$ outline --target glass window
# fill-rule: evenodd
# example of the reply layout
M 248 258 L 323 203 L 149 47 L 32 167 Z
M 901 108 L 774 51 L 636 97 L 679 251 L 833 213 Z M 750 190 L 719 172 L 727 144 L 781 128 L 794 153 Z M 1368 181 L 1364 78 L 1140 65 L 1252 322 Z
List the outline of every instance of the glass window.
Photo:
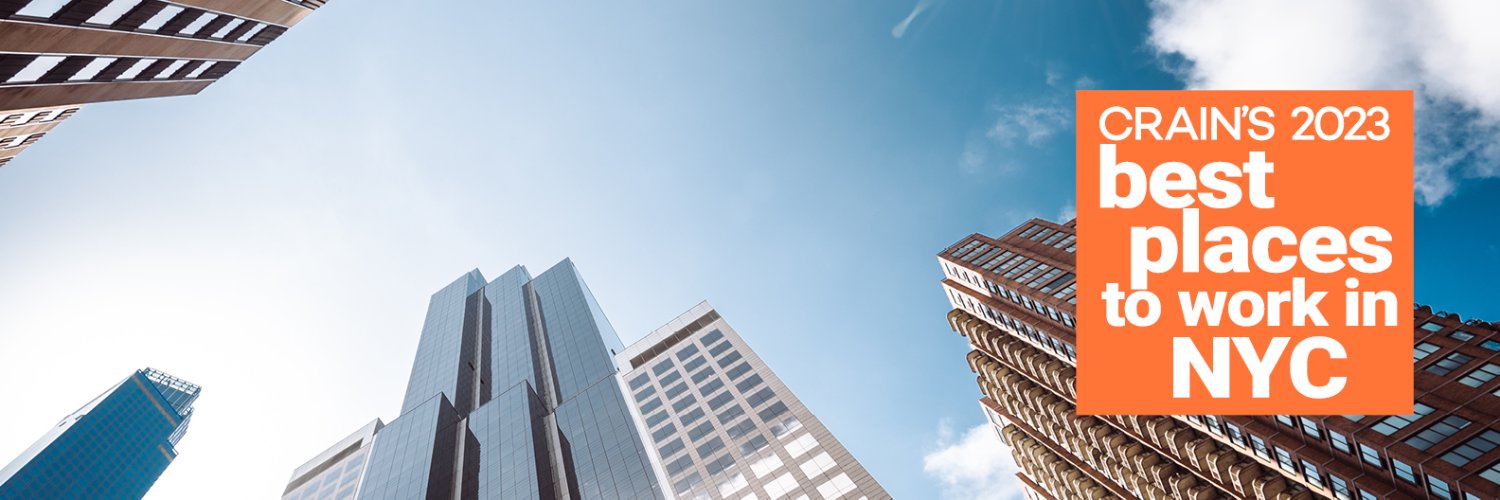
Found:
M 1500 486 L 1500 461 L 1497 461 L 1486 469 L 1480 472 L 1480 476 Z
M 675 475 L 682 472 L 692 466 L 692 456 L 685 455 L 667 464 L 666 469 L 669 475 Z
M 667 412 L 659 411 L 646 418 L 646 423 L 648 424 L 648 428 L 653 427 L 668 419 L 669 415 Z
M 676 357 L 680 360 L 685 360 L 695 354 L 699 352 L 699 348 L 694 344 L 690 344 L 685 347 L 677 352 Z
M 642 413 L 649 413 L 653 411 L 662 406 L 662 401 L 658 399 L 654 399 L 646 403 L 642 404 L 640 409 Z
M 664 387 L 670 386 L 671 384 L 675 383 L 682 378 L 681 372 L 674 371 L 664 377 L 662 377 L 658 383 Z
M 1269 450 L 1266 445 L 1265 441 L 1261 438 L 1252 434 L 1248 436 L 1250 437 L 1252 448 L 1255 452 L 1255 454 L 1263 458 L 1270 459 L 1271 457 Z
M 700 384 L 706 379 L 716 374 L 711 368 L 706 368 L 690 376 L 694 383 Z
M 215 61 L 208 61 L 187 74 L 185 78 L 188 79 L 194 79 L 198 78 L 219 62 Z
M 680 419 L 684 426 L 692 424 L 707 415 L 702 408 L 696 408 L 691 411 L 682 415 Z
M 1347 482 L 1342 478 L 1329 473 L 1328 478 L 1330 487 L 1336 499 L 1341 500 L 1352 500 L 1352 492 L 1349 487 Z
M 719 413 L 717 416 L 718 421 L 722 424 L 726 424 L 731 421 L 745 414 L 744 410 L 741 406 L 736 404 Z
M 1471 462 L 1500 445 L 1500 432 L 1493 429 L 1487 429 L 1480 434 L 1470 438 L 1455 448 L 1442 455 L 1443 460 L 1461 468 L 1466 466 Z
M 706 397 L 711 395 L 725 386 L 724 382 L 719 379 L 715 379 L 699 388 L 701 394 Z
M 1275 452 L 1276 459 L 1282 469 L 1292 473 L 1295 475 L 1297 472 L 1297 467 L 1289 452 L 1278 446 L 1274 446 L 1273 448 Z
M 758 435 L 746 441 L 741 447 L 741 454 L 747 456 L 755 453 L 769 446 L 769 442 L 763 435 Z
M 1392 435 L 1420 418 L 1433 412 L 1435 408 L 1419 402 L 1414 404 L 1415 413 L 1408 415 L 1399 415 L 1389 416 L 1384 418 L 1371 427 L 1373 430 L 1387 436 Z
M 689 407 L 696 403 L 696 397 L 689 395 L 676 402 L 672 405 L 675 412 L 680 413 Z
M 235 29 L 237 28 L 246 21 L 244 19 L 234 18 L 210 35 L 211 38 L 218 39 L 222 39 Z
M 649 375 L 643 373 L 636 377 L 630 380 L 629 387 L 633 390 L 638 389 L 643 386 L 649 382 Z
M 142 2 L 142 0 L 114 0 L 85 22 L 89 24 L 100 25 L 111 25 L 117 21 L 129 11 Z
M 39 79 L 58 64 L 64 60 L 64 56 L 38 56 L 7 80 L 5 83 L 33 82 Z
M 172 18 L 176 16 L 185 10 L 183 7 L 169 4 L 156 14 L 140 26 L 140 29 L 149 30 L 157 30 Z
M 1498 375 L 1500 375 L 1500 365 L 1487 362 L 1481 366 L 1460 378 L 1459 382 L 1468 386 L 1478 388 L 1492 380 Z
M 72 0 L 32 0 L 27 4 L 15 13 L 15 15 L 45 18 L 49 18 L 59 11 L 63 7 Z
M 1441 376 L 1445 376 L 1462 366 L 1474 358 L 1460 352 L 1454 352 L 1427 367 L 1426 371 Z
M 781 467 L 784 463 L 780 457 L 774 453 L 770 453 L 751 464 L 751 469 L 757 478 L 763 478 Z
M 1399 460 L 1392 458 L 1391 461 L 1391 467 L 1397 477 L 1410 483 L 1418 484 L 1418 481 L 1411 466 Z
M 1321 473 L 1318 467 L 1310 461 L 1303 459 L 1301 462 L 1303 473 L 1308 482 L 1320 486 L 1325 486 Z
M 800 465 L 803 471 L 805 476 L 810 479 L 818 477 L 832 469 L 837 465 L 827 452 L 822 452 Z
M 641 401 L 646 398 L 653 396 L 657 391 L 654 386 L 649 386 L 644 389 L 636 393 L 634 397 L 637 401 Z
M 676 453 L 686 448 L 685 446 L 680 438 L 676 438 L 659 449 L 660 455 L 663 459 L 669 458 Z
M 709 408 L 716 411 L 725 404 L 733 399 L 733 395 L 728 392 L 724 392 L 708 401 Z
M 738 378 L 751 370 L 750 366 L 746 362 L 728 370 L 725 374 L 732 380 L 737 380 Z
M 707 361 L 703 356 L 699 356 L 684 363 L 684 370 L 690 372 L 705 364 Z
M 1378 450 L 1375 449 L 1363 443 L 1359 443 L 1358 447 L 1360 451 L 1361 459 L 1367 464 L 1379 468 L 1384 468 L 1384 461 Z
M 1292 416 L 1288 415 L 1276 415 L 1275 417 L 1277 421 L 1289 427 L 1294 428 L 1298 427 L 1296 423 Z
M 782 402 L 778 401 L 765 409 L 760 411 L 758 414 L 759 418 L 764 422 L 768 422 L 784 413 L 788 411 L 788 407 Z
M 744 358 L 739 351 L 735 351 L 717 360 L 717 362 L 720 367 L 727 367 L 737 362 Z
M 117 60 L 117 58 L 109 57 L 96 57 L 67 80 L 72 81 L 86 81 L 91 79 L 98 75 L 103 69 Z
M 706 467 L 710 476 L 716 475 L 734 465 L 735 461 L 731 454 L 727 453 L 709 462 Z M 716 439 L 720 448 L 724 447 L 722 442 Z
M 1406 444 L 1425 452 L 1436 444 L 1446 439 L 1472 423 L 1468 420 L 1458 415 L 1449 415 L 1405 440 Z
M 757 428 L 753 420 L 747 419 L 727 429 L 726 432 L 731 439 L 737 439 L 746 435 L 752 432 Z
M 1461 342 L 1466 342 L 1476 337 L 1474 334 L 1467 332 L 1463 330 L 1455 330 L 1449 334 L 1449 337 L 1460 341 Z
M 713 427 L 711 422 L 705 422 L 693 428 L 688 431 L 688 435 L 690 440 L 695 442 L 712 433 Z
M 183 28 L 179 33 L 185 35 L 194 35 L 206 25 L 218 17 L 218 14 L 207 12 L 205 12 L 196 19 Z
M 1349 441 L 1344 434 L 1330 430 L 1328 433 L 1330 441 L 1334 448 L 1345 453 L 1352 453 L 1353 451 Z
M 737 383 L 736 387 L 739 392 L 744 393 L 754 388 L 762 383 L 762 376 L 758 375 L 753 375 Z
M 1486 339 L 1480 343 L 1480 347 L 1493 351 L 1500 351 L 1500 341 Z
M 680 382 L 664 391 L 667 400 L 671 400 L 682 394 L 687 390 L 687 386 L 685 382 Z
M 774 398 L 774 392 L 768 387 L 767 387 L 747 397 L 746 400 L 752 408 L 758 407 L 761 405 Z
M 668 359 L 660 363 L 659 363 L 652 367 L 653 374 L 660 376 L 661 375 L 675 366 L 674 362 L 670 359 Z
M 722 331 L 718 329 L 715 329 L 702 336 L 700 340 L 704 346 L 713 346 L 715 343 L 724 338 Z
M 1442 330 L 1443 326 L 1439 323 L 1428 321 L 1430 322 L 1425 322 L 1419 327 L 1423 330 L 1430 332 L 1437 332 Z
M 1449 486 L 1446 482 L 1439 479 L 1431 475 L 1427 475 L 1428 486 L 1428 490 L 1436 498 L 1444 500 L 1452 500 L 1452 495 Z
M 1421 342 L 1416 345 L 1414 349 L 1414 361 L 1421 360 L 1440 349 L 1438 345 L 1426 342 Z
M 661 442 L 662 440 L 676 432 L 676 427 L 672 424 L 668 424 L 652 433 L 653 441 L 657 442 Z
M 1321 439 L 1322 437 L 1321 429 L 1316 421 L 1306 417 L 1298 417 L 1299 422 L 1303 433 L 1314 438 Z

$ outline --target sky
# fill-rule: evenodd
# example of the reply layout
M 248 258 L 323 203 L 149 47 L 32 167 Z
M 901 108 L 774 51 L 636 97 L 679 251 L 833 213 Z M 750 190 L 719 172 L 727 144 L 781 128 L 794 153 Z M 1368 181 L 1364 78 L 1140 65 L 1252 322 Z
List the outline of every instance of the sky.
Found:
M 538 272 L 571 256 L 627 345 L 704 299 L 710 301 L 895 498 L 1003 499 L 1015 496 L 1009 455 L 984 425 L 963 339 L 948 329 L 935 253 L 973 232 L 1000 234 L 1030 217 L 1065 219 L 1073 213 L 1072 95 L 1076 89 L 1270 88 L 1415 88 L 1419 94 L 1416 300 L 1471 317 L 1499 319 L 1500 223 L 1491 215 L 1500 186 L 1500 71 L 1497 36 L 1446 2 L 1393 2 L 1384 10 L 1331 1 L 1308 13 L 1294 2 L 1002 2 L 912 1 L 564 3 L 485 2 L 453 6 L 385 0 L 333 1 L 198 96 L 90 105 L 0 171 L 0 381 L 1 457 L 13 457 L 64 416 L 140 367 L 152 366 L 205 387 L 179 456 L 147 498 L 275 498 L 295 467 L 375 417 L 396 417 L 430 294 L 472 268 L 496 275 L 519 263 Z M 1278 38 L 1228 22 L 1282 23 Z

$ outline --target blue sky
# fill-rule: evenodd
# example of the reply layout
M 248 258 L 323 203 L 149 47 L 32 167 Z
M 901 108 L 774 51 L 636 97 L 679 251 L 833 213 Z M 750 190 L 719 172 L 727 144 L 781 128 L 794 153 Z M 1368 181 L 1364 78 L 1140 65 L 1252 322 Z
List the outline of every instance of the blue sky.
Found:
M 1005 476 L 970 431 L 982 422 L 962 339 L 946 327 L 935 252 L 972 232 L 1000 233 L 1031 216 L 1064 217 L 1073 205 L 1071 110 L 1073 89 L 1214 87 L 1212 69 L 1183 69 L 1207 56 L 1172 52 L 1170 42 L 1150 39 L 1155 7 L 1129 2 L 670 2 L 584 6 L 485 2 L 458 6 L 382 0 L 334 1 L 199 96 L 91 105 L 0 172 L 0 378 L 50 381 L 0 386 L 0 401 L 29 401 L 0 415 L 0 456 L 12 456 L 63 415 L 138 367 L 151 365 L 205 386 L 198 415 L 176 462 L 152 493 L 152 499 L 196 498 L 220 484 L 242 484 L 245 498 L 276 496 L 293 468 L 373 417 L 395 418 L 429 294 L 473 267 L 494 275 L 518 263 L 540 269 L 572 256 L 626 344 L 704 299 L 711 301 L 896 498 L 973 498 Z M 1417 299 L 1470 316 L 1500 318 L 1491 283 L 1500 275 L 1500 224 L 1490 215 L 1499 186 L 1481 151 L 1442 167 L 1454 185 L 1431 203 L 1417 207 Z

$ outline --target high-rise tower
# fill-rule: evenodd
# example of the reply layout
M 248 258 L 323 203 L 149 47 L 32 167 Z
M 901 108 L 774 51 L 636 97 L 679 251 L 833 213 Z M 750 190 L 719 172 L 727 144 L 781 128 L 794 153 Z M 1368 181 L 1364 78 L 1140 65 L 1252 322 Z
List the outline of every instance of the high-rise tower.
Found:
M 950 325 L 970 342 L 969 366 L 978 376 L 982 406 L 1023 471 L 1017 477 L 1035 498 L 1136 498 L 1379 499 L 1412 498 L 1479 500 L 1500 497 L 1500 327 L 1421 307 L 1414 310 L 1416 390 L 1413 414 L 1390 416 L 1234 416 L 1192 415 L 1078 416 L 1075 405 L 1076 225 L 1033 219 L 997 239 L 974 233 L 937 255 L 945 277 L 942 285 L 954 309 L 949 314 Z
M 186 432 L 200 387 L 153 369 L 147 368 L 136 372 L 61 421 L 33 445 L 0 471 L 0 500 L 53 499 L 142 498 L 177 455 L 175 447 Z
M 0 0 L 0 166 L 7 162 L 87 103 L 106 101 L 195 94 L 236 68 L 239 64 L 327 2 L 317 0 Z
M 359 499 L 658 499 L 662 496 L 618 385 L 613 356 L 624 348 L 570 260 L 566 260 L 534 278 L 520 265 L 489 282 L 476 270 L 465 274 L 432 296 L 399 417 L 375 431 L 358 494 Z
M 810 499 L 888 500 L 892 498 L 712 307 L 704 301 L 618 354 L 624 372 L 622 379 L 643 435 L 651 444 L 664 477 L 678 498 L 698 500 L 759 498 L 801 500 Z

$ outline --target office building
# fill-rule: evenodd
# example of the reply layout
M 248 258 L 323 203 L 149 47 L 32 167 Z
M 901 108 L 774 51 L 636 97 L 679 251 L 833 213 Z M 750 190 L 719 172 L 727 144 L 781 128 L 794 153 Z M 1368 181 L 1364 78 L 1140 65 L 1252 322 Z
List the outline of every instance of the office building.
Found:
M 1500 498 L 1500 380 L 1500 327 L 1423 307 L 1414 309 L 1416 390 L 1415 414 L 1391 416 L 1238 416 L 1188 415 L 1080 416 L 1076 414 L 1075 261 L 1076 221 L 1062 225 L 1034 218 L 997 239 L 975 233 L 937 255 L 944 274 L 942 285 L 952 305 L 949 324 L 970 342 L 967 363 L 977 375 L 982 407 L 1022 468 L 1017 477 L 1033 498 L 1136 498 L 1379 499 L 1412 498 L 1480 500 Z
M 200 387 L 147 367 L 134 373 L 62 420 L 0 472 L 0 500 L 44 499 L 141 499 L 177 455 L 176 447 L 186 432 Z
M 630 396 L 632 415 L 653 451 L 653 462 L 678 499 L 780 500 L 835 499 L 883 500 L 891 498 L 850 453 L 796 397 L 709 304 L 704 301 L 617 355 L 623 373 L 621 380 Z
M 376 419 L 332 446 L 295 470 L 282 496 L 282 500 L 347 500 L 356 498 L 365 471 L 370 448 L 376 434 L 385 424 L 380 420 Z
M 619 386 L 612 357 L 624 348 L 571 261 L 565 260 L 534 278 L 520 265 L 489 282 L 475 269 L 432 295 L 399 417 L 373 429 L 368 452 L 356 499 L 663 499 Z M 320 465 L 314 465 L 293 478 L 308 477 Z M 348 441 L 337 449 L 349 449 L 357 443 Z M 306 485 L 288 485 L 291 493 Z
M 95 102 L 195 94 L 235 69 L 239 64 L 326 2 L 315 0 L 0 0 L 0 166 L 7 162 L 85 104 Z

